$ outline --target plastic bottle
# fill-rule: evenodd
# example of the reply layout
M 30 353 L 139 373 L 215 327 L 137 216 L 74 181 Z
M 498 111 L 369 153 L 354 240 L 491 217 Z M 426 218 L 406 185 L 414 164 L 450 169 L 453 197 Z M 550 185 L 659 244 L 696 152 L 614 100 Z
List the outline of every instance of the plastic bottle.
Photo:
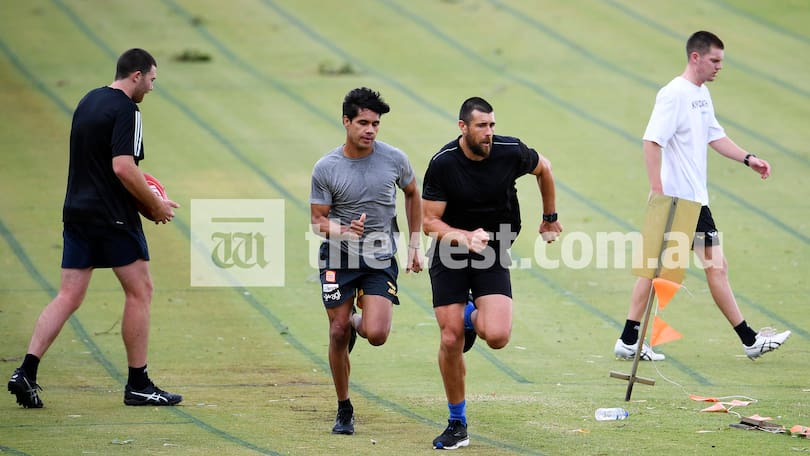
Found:
M 629 415 L 628 411 L 622 408 L 598 408 L 595 413 L 595 419 L 598 421 L 623 420 L 627 418 Z

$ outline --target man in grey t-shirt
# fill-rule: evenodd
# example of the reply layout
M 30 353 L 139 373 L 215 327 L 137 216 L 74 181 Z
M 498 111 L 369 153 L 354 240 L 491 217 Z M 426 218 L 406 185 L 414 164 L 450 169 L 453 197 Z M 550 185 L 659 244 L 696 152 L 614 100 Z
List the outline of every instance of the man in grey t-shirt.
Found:
M 384 344 L 390 331 L 394 304 L 398 304 L 397 283 L 398 268 L 395 258 L 398 230 L 396 222 L 396 191 L 399 187 L 405 195 L 405 209 L 409 232 L 407 271 L 419 272 L 422 268 L 422 257 L 419 251 L 421 224 L 421 198 L 412 167 L 403 151 L 376 140 L 381 115 L 391 110 L 377 92 L 364 87 L 350 91 L 343 101 L 343 124 L 346 130 L 345 144 L 328 153 L 315 164 L 312 175 L 310 203 L 312 228 L 315 233 L 325 238 L 319 253 L 319 265 L 323 301 L 330 324 L 329 360 L 338 401 L 338 412 L 332 432 L 336 434 L 354 434 L 353 409 L 349 397 L 350 352 L 357 334 L 367 339 L 372 346 Z M 355 297 L 362 314 L 355 313 Z

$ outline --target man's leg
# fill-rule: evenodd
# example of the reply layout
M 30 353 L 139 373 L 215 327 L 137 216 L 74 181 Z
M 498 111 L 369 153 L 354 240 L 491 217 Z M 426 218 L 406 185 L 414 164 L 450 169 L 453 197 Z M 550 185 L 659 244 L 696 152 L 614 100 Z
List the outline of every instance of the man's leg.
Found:
M 344 400 L 349 398 L 349 387 L 350 364 L 348 349 L 351 328 L 349 320 L 351 313 L 354 296 L 342 302 L 340 305 L 326 309 L 329 322 L 329 338 L 328 357 L 337 396 L 339 400 Z
M 739 308 L 730 285 L 728 277 L 728 265 L 723 253 L 720 245 L 715 245 L 696 249 L 695 251 L 702 264 L 707 280 L 710 291 L 715 303 L 720 310 L 732 326 L 735 327 L 742 323 L 744 318 Z
M 437 449 L 453 449 L 469 445 L 469 436 L 467 431 L 465 391 L 465 381 L 466 369 L 463 356 L 464 340 L 464 309 L 467 302 L 460 302 L 434 308 L 441 335 L 439 354 L 439 365 L 444 385 L 450 413 L 447 427 L 444 432 L 433 440 L 433 447 Z
M 124 395 L 124 403 L 131 406 L 144 405 L 174 405 L 182 402 L 182 396 L 164 391 L 154 385 L 147 373 L 147 365 L 148 343 L 150 323 L 150 314 L 153 286 L 147 261 L 139 259 L 128 265 L 112 268 L 122 286 L 125 296 L 125 302 L 122 323 L 122 337 L 127 354 L 129 373 Z
M 354 302 L 354 295 L 337 306 L 326 308 L 329 324 L 329 341 L 328 354 L 329 362 L 338 402 L 338 411 L 332 433 L 350 435 L 354 433 L 353 407 L 349 398 L 349 385 L 350 371 L 349 344 L 352 329 L 350 320 Z
M 466 303 L 457 303 L 434 308 L 441 335 L 438 361 L 448 402 L 454 404 L 464 401 L 465 397 L 465 378 L 466 370 L 462 352 L 464 340 L 463 333 L 463 310 Z
M 627 319 L 638 322 L 642 319 L 644 314 L 649 297 L 650 291 L 652 284 L 652 280 L 644 277 L 639 277 L 636 282 L 631 295 L 631 301 L 628 313 Z
M 390 300 L 383 296 L 365 294 L 358 299 L 359 305 L 362 309 L 362 315 L 356 314 L 353 316 L 354 320 L 354 326 L 360 336 L 366 338 L 372 346 L 380 346 L 386 342 L 390 332 L 393 315 L 393 304 Z
M 133 368 L 147 365 L 148 342 L 150 322 L 150 310 L 153 290 L 153 286 L 147 262 L 139 259 L 129 265 L 113 268 L 115 274 L 123 287 L 125 298 L 124 311 L 122 321 L 122 336 L 127 354 L 128 365 Z
M 36 323 L 25 358 L 21 366 L 15 370 L 8 383 L 8 390 L 16 396 L 17 403 L 26 408 L 42 408 L 43 404 L 38 394 L 39 387 L 36 382 L 39 362 L 53 342 L 70 316 L 79 308 L 85 296 L 92 273 L 92 269 L 76 269 L 62 268 L 60 289 L 55 298 L 41 312 Z
M 621 335 L 614 345 L 614 353 L 617 358 L 624 359 L 634 359 L 636 353 L 642 317 L 643 318 L 650 295 L 652 284 L 652 280 L 644 277 L 638 277 L 631 294 L 631 300 L 625 325 Z M 642 342 L 642 350 L 640 359 L 646 361 L 659 361 L 665 359 L 665 355 L 656 353 L 646 344 Z
M 498 349 L 505 347 L 511 338 L 513 308 L 512 299 L 506 295 L 494 294 L 480 296 L 475 300 L 477 309 L 471 313 L 471 318 L 476 331 L 479 337 L 486 341 L 491 348 Z
M 60 289 L 56 297 L 42 311 L 36 323 L 27 352 L 41 359 L 60 332 L 64 324 L 80 306 L 85 296 L 93 271 L 92 267 L 85 269 L 62 269 Z

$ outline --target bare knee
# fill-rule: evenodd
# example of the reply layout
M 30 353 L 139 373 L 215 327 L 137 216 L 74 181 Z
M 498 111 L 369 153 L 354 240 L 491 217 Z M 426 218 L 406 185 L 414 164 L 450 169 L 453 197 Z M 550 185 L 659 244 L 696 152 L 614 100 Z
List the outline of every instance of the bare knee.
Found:
M 705 273 L 708 279 L 722 280 L 727 279 L 728 275 L 728 265 L 726 261 L 722 261 L 705 268 Z
M 487 335 L 485 340 L 490 348 L 495 349 L 500 349 L 504 347 L 509 343 L 510 337 L 509 332 L 505 332 L 501 333 Z
M 371 346 L 378 346 L 382 345 L 387 341 L 388 333 L 387 331 L 371 331 L 366 334 L 366 338 Z
M 330 331 L 329 331 L 331 343 L 338 347 L 348 346 L 350 338 L 350 323 L 347 321 L 344 323 L 333 322 L 330 326 Z
M 441 349 L 448 351 L 462 351 L 464 340 L 463 335 L 450 331 L 442 331 L 441 338 Z

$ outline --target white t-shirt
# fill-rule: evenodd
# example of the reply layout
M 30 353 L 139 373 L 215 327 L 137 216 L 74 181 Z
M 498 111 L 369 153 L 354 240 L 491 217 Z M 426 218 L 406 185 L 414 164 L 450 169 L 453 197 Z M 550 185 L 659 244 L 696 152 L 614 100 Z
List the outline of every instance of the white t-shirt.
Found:
M 657 143 L 662 147 L 661 177 L 664 195 L 696 201 L 708 206 L 707 175 L 707 144 L 726 136 L 724 130 L 715 117 L 713 105 L 709 91 L 705 84 L 697 86 L 679 75 L 659 91 L 643 139 Z

